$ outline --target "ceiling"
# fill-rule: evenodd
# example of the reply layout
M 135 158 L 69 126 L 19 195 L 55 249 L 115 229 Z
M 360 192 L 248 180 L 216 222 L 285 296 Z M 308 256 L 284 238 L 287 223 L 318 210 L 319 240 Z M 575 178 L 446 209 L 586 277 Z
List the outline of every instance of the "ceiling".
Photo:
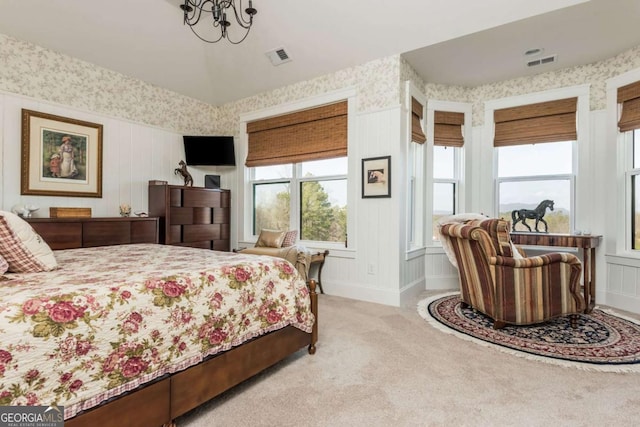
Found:
M 403 54 L 421 76 L 428 82 L 473 86 L 523 75 L 592 62 L 609 57 L 640 44 L 640 2 L 636 0 L 475 0 L 398 0 L 391 5 L 381 0 L 253 0 L 258 10 L 251 33 L 241 45 L 226 43 L 208 44 L 198 40 L 182 22 L 181 0 L 111 0 L 99 3 L 94 0 L 0 0 L 0 32 L 104 67 L 215 105 L 222 104 L 392 55 Z M 558 62 L 533 69 L 525 68 L 523 52 L 532 48 L 544 48 L 544 54 L 558 54 Z M 264 53 L 277 48 L 285 48 L 293 61 L 274 67 Z

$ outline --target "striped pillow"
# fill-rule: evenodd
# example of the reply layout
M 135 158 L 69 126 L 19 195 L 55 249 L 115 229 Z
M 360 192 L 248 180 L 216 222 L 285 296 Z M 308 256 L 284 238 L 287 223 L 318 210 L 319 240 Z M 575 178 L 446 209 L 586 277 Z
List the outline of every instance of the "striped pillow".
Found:
M 52 251 L 45 241 L 40 237 L 26 221 L 11 212 L 0 211 L 0 256 L 4 258 L 8 264 L 8 271 L 18 273 L 27 273 L 49 271 L 57 268 L 57 262 Z
M 286 232 L 284 238 L 282 242 L 281 247 L 288 247 L 292 246 L 296 243 L 298 232 L 298 230 L 291 230 Z

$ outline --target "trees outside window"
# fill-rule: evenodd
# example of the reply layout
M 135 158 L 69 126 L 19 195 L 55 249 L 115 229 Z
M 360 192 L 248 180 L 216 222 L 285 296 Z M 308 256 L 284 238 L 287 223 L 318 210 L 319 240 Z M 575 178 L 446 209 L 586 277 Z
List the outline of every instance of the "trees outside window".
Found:
M 347 237 L 347 157 L 336 158 L 292 164 L 251 168 L 253 196 L 253 234 L 258 235 L 261 229 L 275 229 L 280 230 L 299 229 L 300 240 L 327 242 L 345 242 Z

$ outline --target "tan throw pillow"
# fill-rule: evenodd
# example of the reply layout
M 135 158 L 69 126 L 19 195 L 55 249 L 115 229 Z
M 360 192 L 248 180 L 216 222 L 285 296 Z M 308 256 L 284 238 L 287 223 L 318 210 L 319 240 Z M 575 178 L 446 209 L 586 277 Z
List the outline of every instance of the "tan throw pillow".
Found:
M 286 233 L 285 231 L 271 230 L 263 229 L 260 233 L 258 240 L 256 243 L 255 247 L 272 247 L 277 248 L 281 247 L 281 245 Z
M 28 273 L 45 271 L 49 271 L 57 268 L 57 262 L 51 249 L 47 243 L 38 235 L 28 223 L 18 216 L 10 212 L 0 211 L 0 254 L 7 262 L 9 266 L 8 271 L 18 273 Z

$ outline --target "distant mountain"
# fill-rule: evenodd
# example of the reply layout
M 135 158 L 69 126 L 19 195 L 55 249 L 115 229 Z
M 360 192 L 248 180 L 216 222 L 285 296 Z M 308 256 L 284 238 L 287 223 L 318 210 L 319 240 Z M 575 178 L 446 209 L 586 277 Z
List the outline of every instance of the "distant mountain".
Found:
M 533 210 L 538 204 L 522 204 L 512 203 L 510 204 L 506 204 L 502 206 L 501 211 L 510 213 L 514 210 L 519 209 L 526 209 Z M 546 215 L 555 214 L 565 215 L 569 215 L 569 210 L 562 208 L 555 208 L 553 212 L 547 210 Z M 434 215 L 438 216 L 449 215 L 449 213 L 442 211 L 434 211 Z
M 517 209 L 527 209 L 532 210 L 536 208 L 539 204 L 527 204 L 512 203 L 506 204 L 501 206 L 500 210 L 503 212 L 511 212 Z M 564 215 L 569 215 L 569 210 L 562 208 L 555 207 L 554 211 L 547 210 L 547 215 L 551 213 L 558 213 Z

